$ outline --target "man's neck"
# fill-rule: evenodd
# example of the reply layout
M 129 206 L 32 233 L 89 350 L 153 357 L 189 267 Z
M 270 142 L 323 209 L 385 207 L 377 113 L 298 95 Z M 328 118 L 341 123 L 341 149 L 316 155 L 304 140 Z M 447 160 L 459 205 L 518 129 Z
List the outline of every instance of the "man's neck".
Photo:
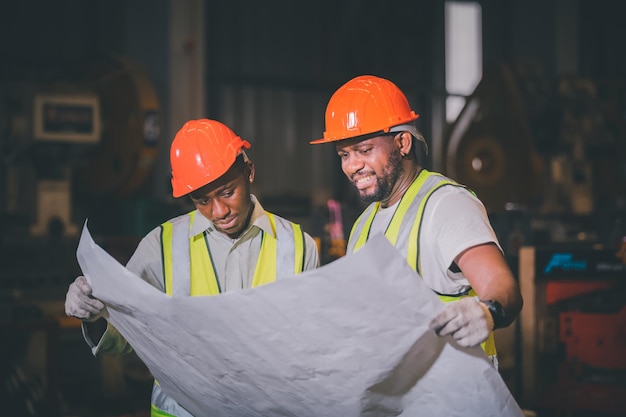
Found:
M 380 201 L 381 208 L 385 208 L 395 204 L 403 197 L 405 193 L 418 176 L 422 169 L 422 167 L 412 161 L 407 161 L 402 174 L 394 186 L 393 190 L 388 199 Z

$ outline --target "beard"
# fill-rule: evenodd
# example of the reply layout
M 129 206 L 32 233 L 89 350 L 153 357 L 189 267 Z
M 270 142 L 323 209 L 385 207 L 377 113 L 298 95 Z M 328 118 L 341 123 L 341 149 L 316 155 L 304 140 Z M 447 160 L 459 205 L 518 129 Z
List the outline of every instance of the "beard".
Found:
M 376 186 L 372 193 L 367 194 L 363 191 L 358 191 L 360 199 L 365 203 L 369 204 L 375 202 L 384 200 L 390 196 L 395 185 L 403 172 L 403 168 L 402 159 L 399 152 L 393 152 L 390 155 L 387 163 L 383 169 L 381 175 L 376 175 Z

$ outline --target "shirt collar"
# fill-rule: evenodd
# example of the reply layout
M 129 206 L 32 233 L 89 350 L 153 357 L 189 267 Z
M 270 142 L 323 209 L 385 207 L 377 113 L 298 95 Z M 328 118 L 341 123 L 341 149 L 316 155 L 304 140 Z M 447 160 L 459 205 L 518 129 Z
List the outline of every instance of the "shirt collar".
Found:
M 251 193 L 251 198 L 253 205 L 253 210 L 248 227 L 242 232 L 241 237 L 251 228 L 256 227 L 269 234 L 274 236 L 274 232 L 272 228 L 268 217 L 264 209 L 256 197 Z M 214 226 L 212 222 L 205 217 L 197 210 L 194 222 L 189 233 L 189 238 L 205 232 L 213 233 L 215 232 L 220 233 Z

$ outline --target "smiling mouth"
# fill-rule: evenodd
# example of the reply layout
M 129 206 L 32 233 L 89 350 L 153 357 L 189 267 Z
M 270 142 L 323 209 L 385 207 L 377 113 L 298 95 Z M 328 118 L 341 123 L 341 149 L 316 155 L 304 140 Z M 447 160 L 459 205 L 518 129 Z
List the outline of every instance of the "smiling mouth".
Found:
M 359 189 L 366 188 L 372 185 L 375 181 L 375 175 L 370 174 L 368 175 L 361 176 L 355 179 L 354 177 L 352 181 L 356 188 Z

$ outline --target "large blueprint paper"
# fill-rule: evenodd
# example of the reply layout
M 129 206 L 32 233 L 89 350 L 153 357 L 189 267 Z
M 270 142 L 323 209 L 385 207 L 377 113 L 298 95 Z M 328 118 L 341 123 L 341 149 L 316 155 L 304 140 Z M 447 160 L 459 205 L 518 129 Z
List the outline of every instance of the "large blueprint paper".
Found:
M 383 236 L 374 237 L 357 252 L 316 270 L 260 287 L 211 297 L 169 297 L 129 272 L 94 242 L 85 224 L 77 252 L 80 267 L 93 287 L 94 295 L 106 304 L 109 320 L 127 339 L 166 392 L 197 417 L 208 416 L 292 416 L 296 417 L 337 416 L 482 416 L 523 416 L 521 411 L 499 375 L 480 348 L 464 349 L 428 330 L 427 325 L 442 304 Z

